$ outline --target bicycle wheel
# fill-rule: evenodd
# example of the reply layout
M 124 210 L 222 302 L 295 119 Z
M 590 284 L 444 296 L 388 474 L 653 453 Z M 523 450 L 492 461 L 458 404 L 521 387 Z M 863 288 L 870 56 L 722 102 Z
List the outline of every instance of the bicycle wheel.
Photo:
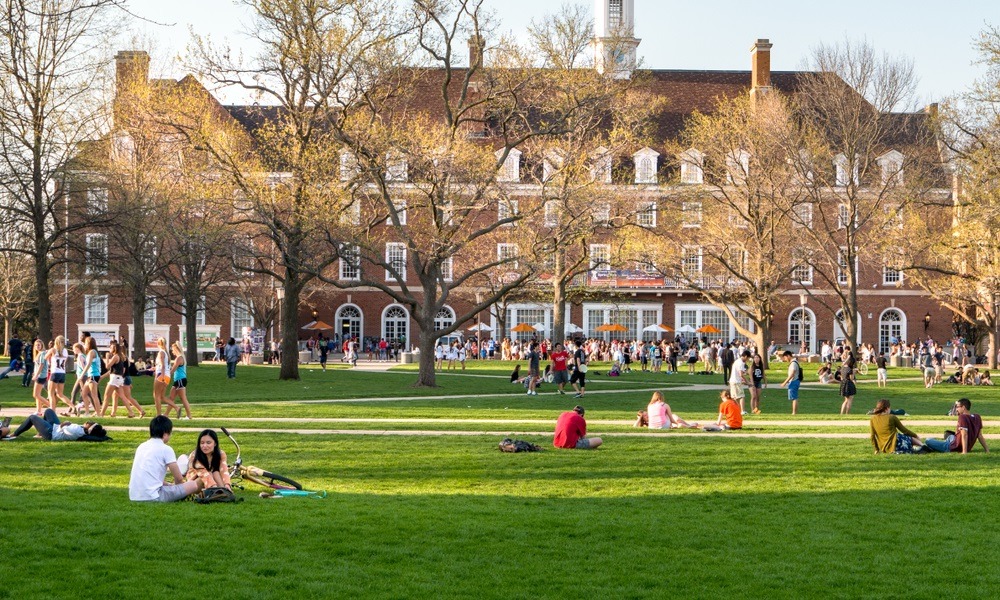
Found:
M 864 362 L 862 362 L 860 366 L 859 370 L 862 375 L 868 375 L 869 369 L 868 364 Z
M 289 489 L 302 490 L 302 485 L 292 479 L 273 473 L 269 472 L 253 466 L 242 467 L 244 479 L 250 480 L 260 485 L 274 489 Z

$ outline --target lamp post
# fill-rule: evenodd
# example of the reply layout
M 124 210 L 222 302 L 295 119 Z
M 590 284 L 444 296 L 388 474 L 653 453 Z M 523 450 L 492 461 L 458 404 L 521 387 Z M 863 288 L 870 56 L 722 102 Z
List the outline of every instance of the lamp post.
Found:
M 476 347 L 477 359 L 482 355 L 481 349 L 482 343 L 481 339 L 482 329 L 480 316 L 482 312 L 478 308 L 482 300 L 482 292 L 476 292 L 475 298 L 477 307 L 476 320 L 476 331 L 477 343 Z
M 278 304 L 279 313 L 278 314 L 278 325 L 277 329 L 278 333 L 278 351 L 279 353 L 283 351 L 283 326 L 282 321 L 283 307 L 283 303 L 285 296 L 285 291 L 283 287 L 280 286 L 275 288 L 275 293 Z
M 931 316 L 928 311 L 928 313 L 926 313 L 923 319 L 923 324 L 925 336 L 926 336 L 931 320 Z

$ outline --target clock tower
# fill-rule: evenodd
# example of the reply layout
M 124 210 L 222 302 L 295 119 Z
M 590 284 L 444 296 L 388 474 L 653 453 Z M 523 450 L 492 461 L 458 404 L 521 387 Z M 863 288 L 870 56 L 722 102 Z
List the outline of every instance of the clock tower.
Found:
M 636 49 L 641 40 L 634 38 L 634 0 L 595 0 L 594 38 L 593 42 L 595 65 L 599 72 L 611 74 L 614 78 L 629 78 L 636 67 Z

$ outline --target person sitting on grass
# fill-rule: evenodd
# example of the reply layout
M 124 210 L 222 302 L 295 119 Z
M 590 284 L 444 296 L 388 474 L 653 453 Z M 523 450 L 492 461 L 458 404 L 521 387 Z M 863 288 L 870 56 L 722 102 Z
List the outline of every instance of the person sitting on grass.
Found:
M 42 416 L 31 414 L 12 434 L 9 427 L 0 428 L 0 437 L 5 440 L 11 440 L 15 439 L 33 427 L 38 431 L 36 437 L 51 441 L 75 441 L 86 435 L 101 437 L 106 435 L 104 428 L 94 421 L 88 421 L 81 425 L 68 422 L 61 422 L 53 409 L 47 408 Z
M 703 426 L 704 431 L 713 431 L 736 430 L 742 429 L 742 412 L 739 405 L 732 396 L 729 390 L 723 390 L 720 394 L 720 401 L 719 414 L 716 423 Z
M 206 488 L 211 487 L 221 487 L 232 490 L 226 455 L 220 448 L 217 433 L 211 429 L 205 429 L 200 433 L 198 443 L 194 451 L 186 457 L 186 470 L 180 465 L 187 481 L 201 480 Z
M 150 438 L 138 446 L 134 458 L 129 481 L 129 500 L 134 501 L 172 502 L 180 500 L 205 488 L 204 480 L 186 481 L 178 466 L 173 449 L 167 445 L 172 432 L 172 422 L 165 414 L 153 418 L 149 425 Z M 173 477 L 175 484 L 166 486 L 163 479 L 168 471 Z
M 582 406 L 577 405 L 570 411 L 563 412 L 558 419 L 556 424 L 553 442 L 554 447 L 566 449 L 595 449 L 602 445 L 602 438 L 586 438 L 586 422 L 584 418 L 585 411 Z
M 963 455 L 971 451 L 977 439 L 987 453 L 989 449 L 982 431 L 982 420 L 980 415 L 971 413 L 971 401 L 966 398 L 961 398 L 956 403 L 954 407 L 958 415 L 957 433 L 949 432 L 943 440 L 933 439 L 926 440 L 924 445 L 927 450 L 938 452 L 951 452 L 960 451 Z
M 991 378 L 990 371 L 985 369 L 981 376 L 979 385 L 986 386 L 992 386 L 993 384 Z
M 919 448 L 923 444 L 918 435 L 902 425 L 898 417 L 890 412 L 890 401 L 886 399 L 879 399 L 870 419 L 870 432 L 875 454 L 885 453 L 908 454 L 914 452 L 915 446 Z
M 835 383 L 835 376 L 833 372 L 831 363 L 825 363 L 819 367 L 817 374 L 819 383 L 825 384 Z
M 696 423 L 690 424 L 676 414 L 672 412 L 669 405 L 665 403 L 663 395 L 660 391 L 653 392 L 653 394 L 646 411 L 640 411 L 635 426 L 639 427 L 642 426 L 642 418 L 645 413 L 647 425 L 651 429 L 680 428 L 697 428 L 700 426 Z

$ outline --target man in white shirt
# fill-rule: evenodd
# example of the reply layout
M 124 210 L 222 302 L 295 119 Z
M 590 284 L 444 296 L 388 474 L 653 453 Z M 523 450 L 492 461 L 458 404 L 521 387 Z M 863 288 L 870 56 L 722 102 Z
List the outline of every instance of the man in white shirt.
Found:
M 742 415 L 748 414 L 745 412 L 744 400 L 745 395 L 743 386 L 747 384 L 747 366 L 746 361 L 750 356 L 749 350 L 743 350 L 737 357 L 733 364 L 729 380 L 730 394 L 734 400 L 738 400 Z
M 25 421 L 15 430 L 11 432 L 9 426 L 0 427 L 0 436 L 5 440 L 13 440 L 33 427 L 38 431 L 37 436 L 50 441 L 75 441 L 87 434 L 99 437 L 105 436 L 106 433 L 102 426 L 92 421 L 88 421 L 82 425 L 60 421 L 54 410 L 47 408 L 41 417 L 37 415 L 29 415 Z
M 186 482 L 176 462 L 176 456 L 172 448 L 167 445 L 172 431 L 172 421 L 163 414 L 152 419 L 149 426 L 151 438 L 137 448 L 132 467 L 129 484 L 129 498 L 133 501 L 148 501 L 171 502 L 180 500 L 203 489 L 205 485 L 200 479 Z M 164 485 L 164 478 L 167 471 L 173 476 L 175 485 Z

